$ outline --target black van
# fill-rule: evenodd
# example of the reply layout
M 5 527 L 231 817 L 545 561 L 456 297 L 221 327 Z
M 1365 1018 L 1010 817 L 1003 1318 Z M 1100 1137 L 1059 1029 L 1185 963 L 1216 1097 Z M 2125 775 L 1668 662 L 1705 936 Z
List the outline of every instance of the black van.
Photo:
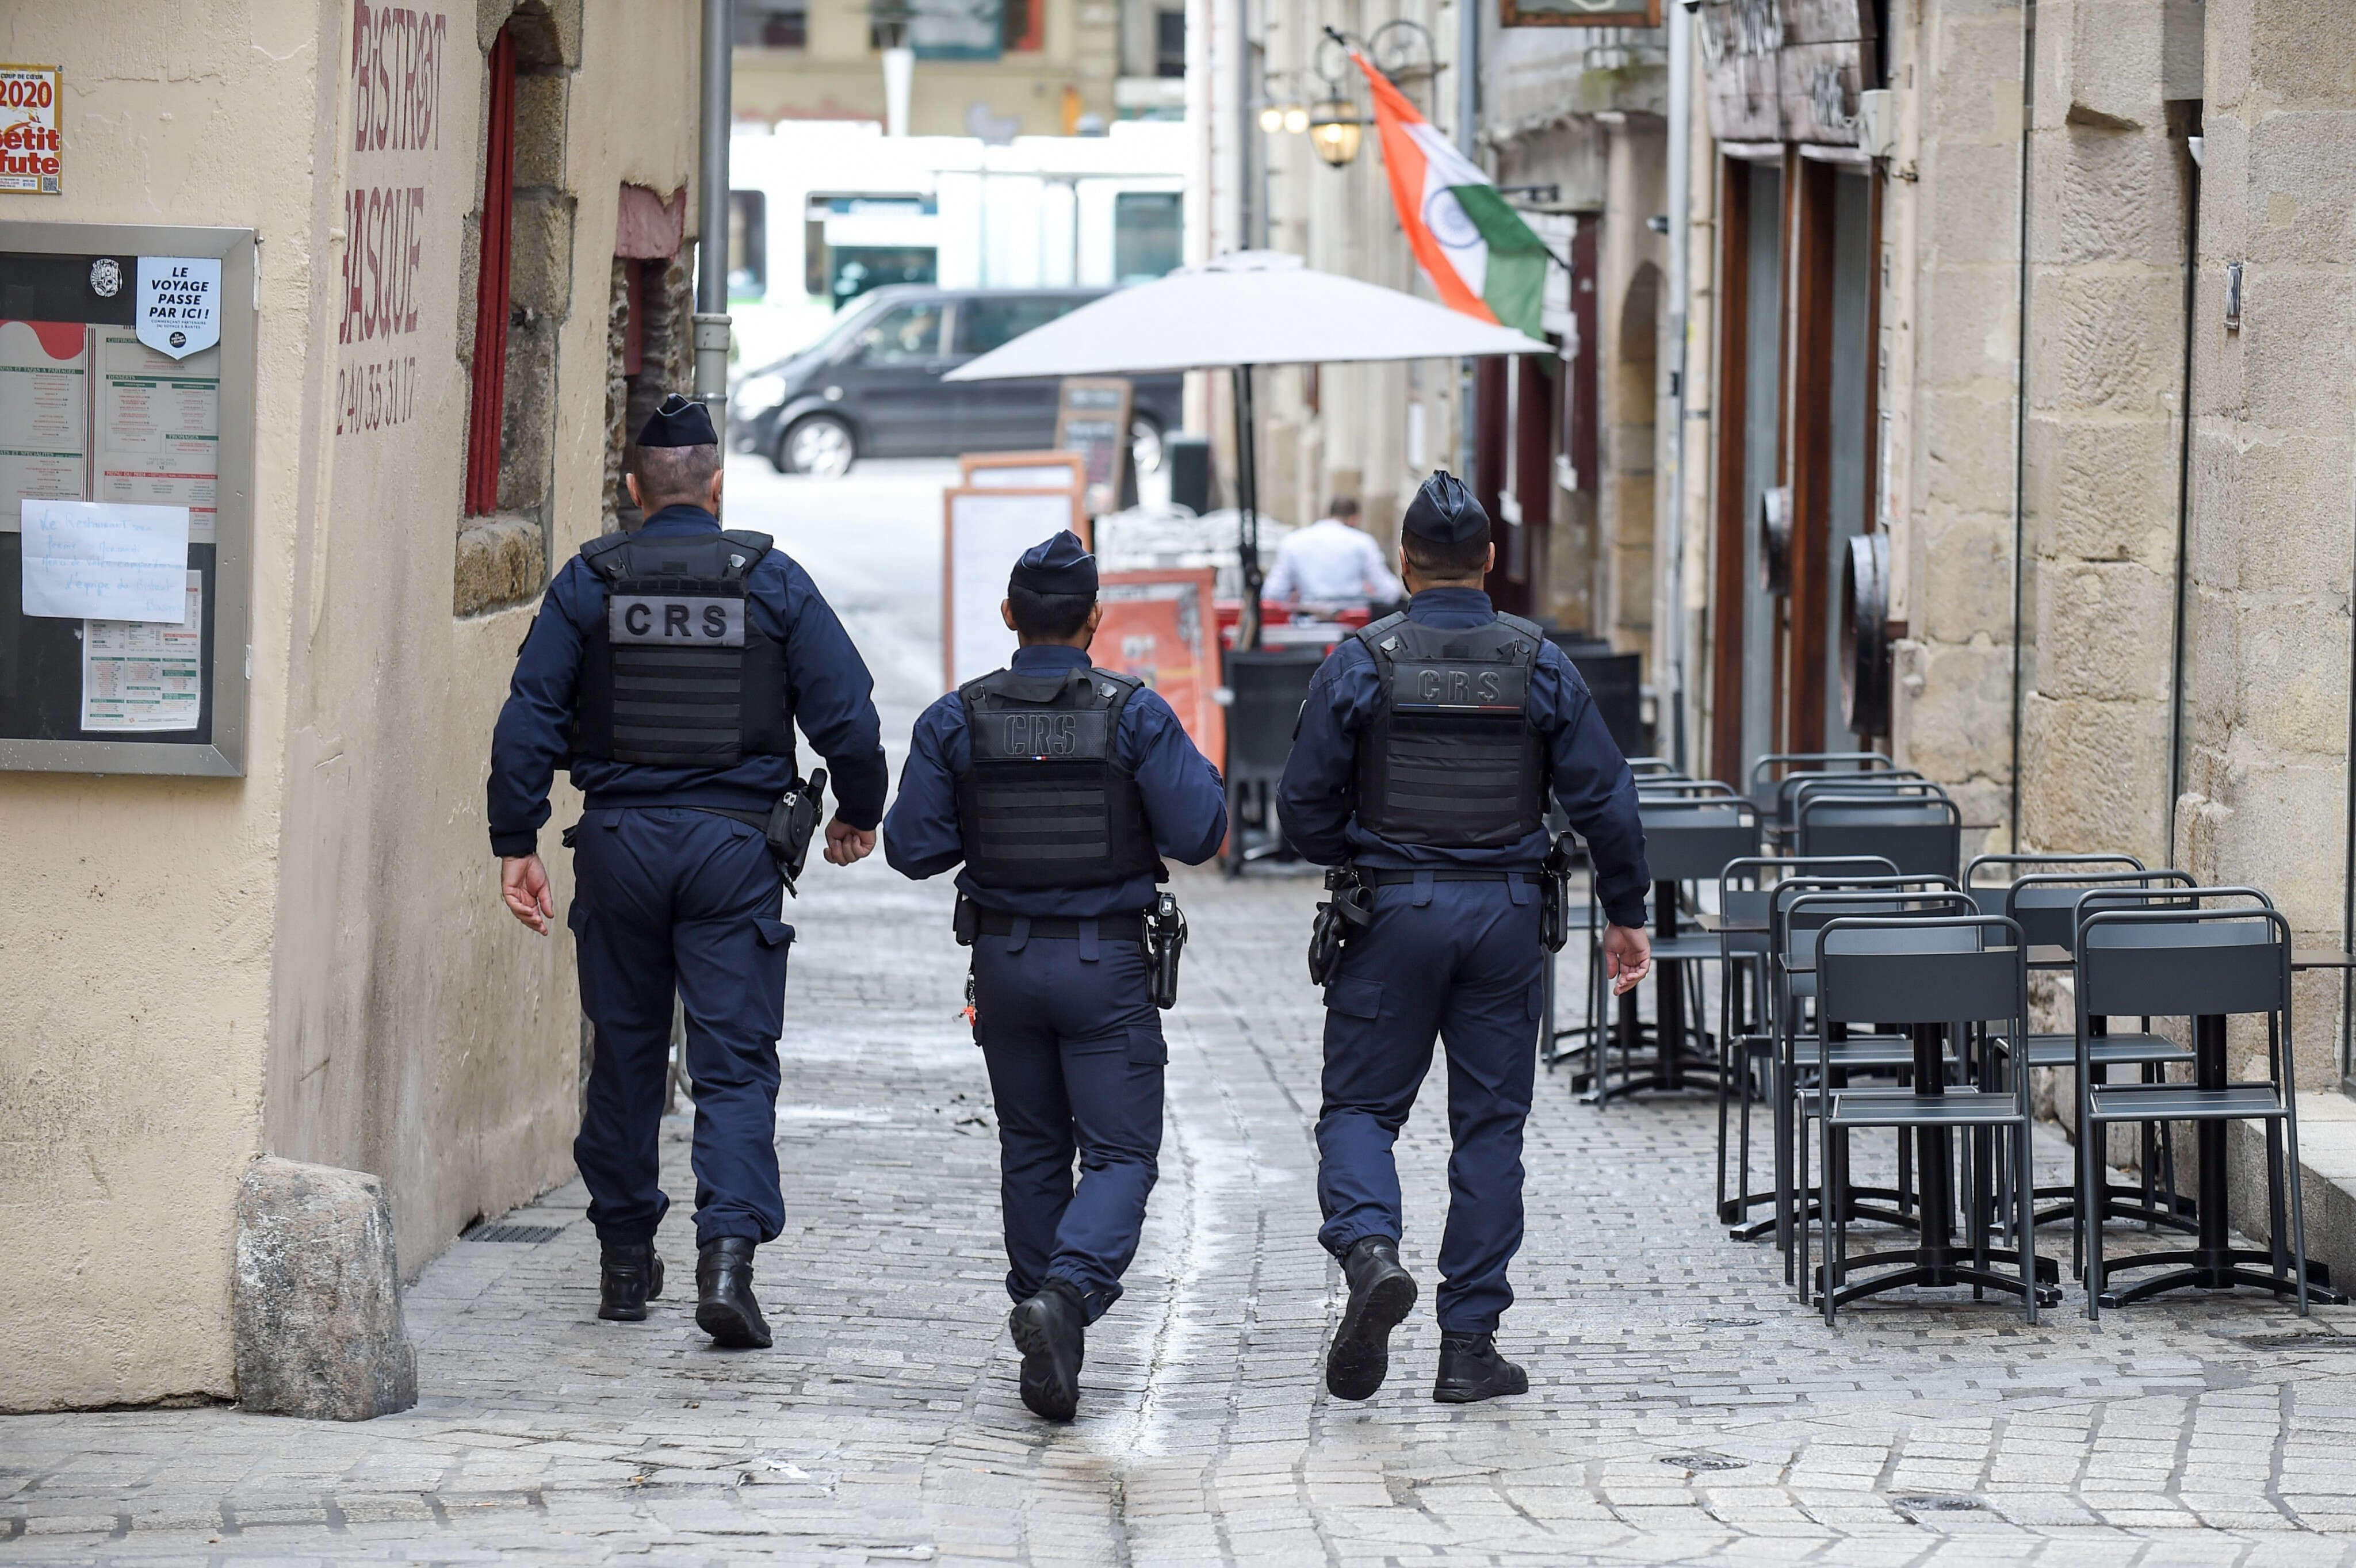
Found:
M 1058 379 L 944 384 L 945 372 L 1109 292 L 1104 289 L 952 289 L 905 284 L 878 288 L 861 297 L 820 340 L 793 356 L 740 378 L 731 392 L 728 420 L 732 449 L 766 455 L 781 472 L 835 477 L 865 456 L 938 456 L 989 450 L 1047 449 L 1054 442 Z M 1131 446 L 1139 473 L 1159 469 L 1163 433 L 1183 424 L 1179 373 L 1135 377 Z

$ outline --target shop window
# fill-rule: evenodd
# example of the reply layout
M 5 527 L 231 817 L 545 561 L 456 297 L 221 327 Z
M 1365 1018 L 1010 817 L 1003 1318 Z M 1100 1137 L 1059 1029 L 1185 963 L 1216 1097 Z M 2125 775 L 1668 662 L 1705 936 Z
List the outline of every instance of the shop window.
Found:
M 1126 192 L 1116 195 L 1114 208 L 1114 279 L 1121 285 L 1154 280 L 1176 269 L 1183 258 L 1183 197 L 1177 192 Z
M 758 300 L 766 296 L 767 252 L 766 228 L 766 195 L 758 190 L 731 190 L 730 197 L 728 246 L 728 293 L 731 300 Z
M 1180 79 L 1185 75 L 1185 21 L 1183 9 L 1164 9 L 1154 12 L 1155 66 L 1154 74 L 1161 79 Z

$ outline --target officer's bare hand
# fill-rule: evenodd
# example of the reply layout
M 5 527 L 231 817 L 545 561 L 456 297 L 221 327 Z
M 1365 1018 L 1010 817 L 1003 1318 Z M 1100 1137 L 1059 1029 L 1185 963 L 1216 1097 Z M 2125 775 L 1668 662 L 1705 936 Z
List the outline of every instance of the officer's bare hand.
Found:
M 1625 993 L 1643 981 L 1651 972 L 1651 956 L 1649 936 L 1643 929 L 1611 925 L 1607 929 L 1601 944 L 1614 996 Z
M 547 934 L 555 913 L 550 884 L 542 862 L 536 853 L 523 857 L 503 857 L 501 863 L 501 893 L 505 904 L 519 920 L 541 934 Z
M 874 850 L 877 833 L 873 830 L 859 830 L 838 818 L 829 822 L 825 831 L 826 845 L 825 857 L 829 863 L 839 866 L 848 865 L 864 858 Z

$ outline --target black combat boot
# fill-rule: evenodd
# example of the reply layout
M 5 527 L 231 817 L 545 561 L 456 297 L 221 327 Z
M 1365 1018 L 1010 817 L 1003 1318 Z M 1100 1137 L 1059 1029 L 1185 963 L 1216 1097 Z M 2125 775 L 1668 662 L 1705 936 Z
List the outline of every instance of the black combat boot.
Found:
M 723 1348 L 768 1348 L 773 1339 L 752 1291 L 753 1260 L 756 1243 L 750 1238 L 728 1237 L 704 1243 L 699 1248 L 697 1323 Z
M 1353 1244 L 1342 1264 L 1351 1294 L 1329 1353 L 1326 1370 L 1328 1391 L 1336 1398 L 1353 1401 L 1366 1400 L 1380 1389 L 1387 1371 L 1387 1337 L 1413 1307 L 1419 1292 L 1412 1277 L 1398 1262 L 1395 1239 L 1368 1236 Z
M 1036 1414 L 1050 1421 L 1067 1422 L 1075 1416 L 1079 1390 L 1078 1378 L 1084 1361 L 1086 1305 L 1077 1289 L 1061 1277 L 1050 1277 L 1037 1293 L 1012 1307 L 1008 1325 L 1023 1358 L 1019 1388 L 1024 1404 Z
M 647 1316 L 646 1302 L 660 1297 L 664 1275 L 662 1262 L 650 1241 L 636 1243 L 607 1243 L 601 1245 L 600 1303 L 597 1316 L 603 1320 L 642 1322 Z
M 1523 1369 L 1503 1358 L 1496 1350 L 1492 1334 L 1459 1334 L 1443 1332 L 1433 1398 L 1437 1402 L 1467 1403 L 1528 1392 L 1528 1380 Z

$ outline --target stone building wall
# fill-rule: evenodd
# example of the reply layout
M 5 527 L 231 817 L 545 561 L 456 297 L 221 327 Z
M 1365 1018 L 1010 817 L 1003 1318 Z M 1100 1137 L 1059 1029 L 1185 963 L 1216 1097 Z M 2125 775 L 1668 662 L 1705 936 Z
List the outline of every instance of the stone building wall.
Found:
M 2185 244 L 2192 167 L 2183 134 L 2198 109 L 2169 99 L 2163 72 L 2167 0 L 2050 0 L 2039 7 L 2038 93 L 2032 134 L 2025 512 L 2029 555 L 2022 700 L 2023 846 L 2050 851 L 2123 851 L 2165 864 L 2171 636 L 2182 430 Z
M 2206 880 L 2254 884 L 2270 891 L 2302 939 L 2340 946 L 2350 736 L 2351 515 L 2356 513 L 2356 28 L 2344 7 L 2302 0 L 2209 0 L 2200 265 L 2196 298 L 2188 745 L 2178 830 L 2181 862 Z M 2300 982 L 2297 1013 L 2299 1079 L 2311 1089 L 2334 1082 L 2340 985 L 2321 973 Z M 2241 266 L 2241 324 L 2227 326 L 2229 266 Z
M 2010 782 L 2011 558 L 2021 46 L 2021 8 L 2010 0 L 1913 0 L 1897 34 L 1900 99 L 1918 156 L 1893 171 L 1912 207 L 1914 292 L 1903 308 L 1912 315 L 1911 459 L 1906 465 L 1905 521 L 1892 544 L 1906 587 L 1907 636 L 1895 646 L 1892 747 L 1898 759 L 1950 786 L 1971 823 L 2004 822 Z

